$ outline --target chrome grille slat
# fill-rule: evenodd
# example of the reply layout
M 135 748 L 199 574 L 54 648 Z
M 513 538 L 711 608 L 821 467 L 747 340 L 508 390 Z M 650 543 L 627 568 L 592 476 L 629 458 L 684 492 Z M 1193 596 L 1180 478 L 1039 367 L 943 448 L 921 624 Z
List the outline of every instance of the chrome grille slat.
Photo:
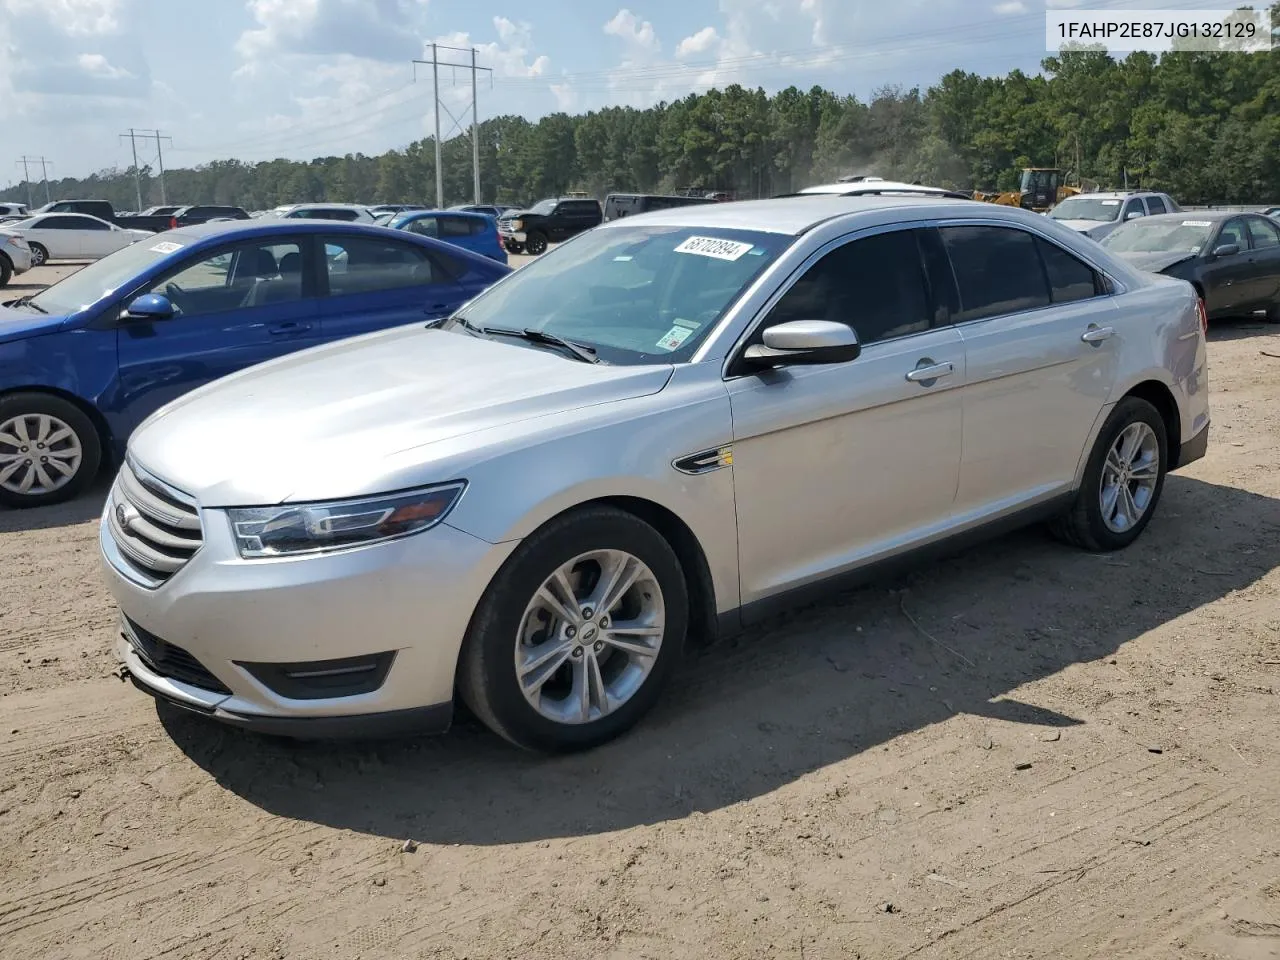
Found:
M 120 469 L 106 506 L 106 528 L 119 553 L 118 566 L 130 566 L 136 579 L 148 586 L 158 586 L 182 569 L 202 544 L 202 530 L 198 509 L 193 505 L 178 501 L 180 491 L 164 492 L 159 489 L 160 481 L 144 479 L 127 461 Z
M 151 490 L 147 489 L 127 464 L 121 469 L 118 479 L 126 496 L 140 512 L 155 518 L 169 526 L 198 531 L 201 529 L 198 514 L 189 507 L 169 501 Z

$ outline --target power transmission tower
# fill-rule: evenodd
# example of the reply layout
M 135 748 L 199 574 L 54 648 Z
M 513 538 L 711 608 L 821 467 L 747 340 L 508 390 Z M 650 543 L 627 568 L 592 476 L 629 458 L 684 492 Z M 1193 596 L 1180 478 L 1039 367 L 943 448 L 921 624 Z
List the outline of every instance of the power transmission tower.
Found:
M 131 144 L 133 159 L 133 167 L 135 175 L 135 182 L 137 205 L 137 211 L 140 212 L 143 208 L 142 190 L 140 169 L 138 164 L 136 140 L 137 134 L 131 127 L 128 133 L 118 135 L 122 141 L 127 136 Z
M 167 203 L 167 195 L 163 163 L 161 141 L 166 140 L 172 144 L 172 138 L 163 134 L 160 130 L 139 131 L 146 134 L 149 138 L 155 140 L 157 154 L 158 174 L 162 205 Z
M 16 164 L 23 167 L 28 199 L 28 206 L 34 206 L 28 165 L 38 162 L 41 166 L 43 182 L 46 194 L 46 202 L 51 202 L 50 190 L 47 172 L 47 167 L 53 164 L 44 157 L 29 157 L 24 155 Z
M 477 76 L 480 71 L 492 74 L 492 68 L 477 66 L 477 52 L 475 48 L 456 48 L 432 43 L 430 60 L 414 60 L 414 78 L 416 82 L 416 65 L 420 64 L 433 66 L 433 112 L 435 119 L 435 158 L 437 207 L 443 206 L 442 138 L 440 131 L 440 111 L 444 110 L 454 122 L 453 130 L 461 127 L 462 123 L 441 103 L 439 95 L 439 66 L 470 70 L 472 94 L 472 116 L 471 133 L 473 160 L 473 178 L 474 202 L 478 205 L 481 201 L 481 193 L 479 159 L 479 142 Z M 439 60 L 439 54 L 441 50 L 470 54 L 470 63 L 458 63 Z

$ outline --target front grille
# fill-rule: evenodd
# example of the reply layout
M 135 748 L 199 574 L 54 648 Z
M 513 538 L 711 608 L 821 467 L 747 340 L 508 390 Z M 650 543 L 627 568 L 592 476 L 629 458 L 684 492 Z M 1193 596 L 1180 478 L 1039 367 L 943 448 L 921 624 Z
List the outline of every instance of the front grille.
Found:
M 150 586 L 158 586 L 179 571 L 202 545 L 202 532 L 198 509 L 192 504 L 184 501 L 179 494 L 126 462 L 117 475 L 106 509 L 110 534 L 123 560 Z
M 127 627 L 125 636 L 141 660 L 157 674 L 193 686 L 213 692 L 230 695 L 231 691 L 187 651 L 154 635 L 130 619 L 125 618 Z

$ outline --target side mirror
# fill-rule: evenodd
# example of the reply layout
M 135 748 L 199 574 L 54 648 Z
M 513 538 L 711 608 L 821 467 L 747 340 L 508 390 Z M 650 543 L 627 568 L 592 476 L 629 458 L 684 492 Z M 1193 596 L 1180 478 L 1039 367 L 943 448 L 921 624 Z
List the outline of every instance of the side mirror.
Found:
M 1143 216 L 1144 214 L 1139 211 L 1135 210 L 1130 212 L 1123 218 L 1127 221 L 1135 219 Z
M 1225 257 L 1236 255 L 1240 252 L 1240 248 L 1238 244 L 1234 243 L 1223 244 L 1215 248 L 1212 252 L 1211 257 L 1215 259 Z
M 749 366 L 760 368 L 796 365 L 821 365 L 847 362 L 860 356 L 861 347 L 855 332 L 845 324 L 828 321 L 811 320 L 787 322 L 765 329 L 762 343 L 749 346 L 742 357 Z
M 158 321 L 171 319 L 176 313 L 176 309 L 170 300 L 163 295 L 148 293 L 135 298 L 120 314 L 120 319 L 124 320 L 147 321 Z

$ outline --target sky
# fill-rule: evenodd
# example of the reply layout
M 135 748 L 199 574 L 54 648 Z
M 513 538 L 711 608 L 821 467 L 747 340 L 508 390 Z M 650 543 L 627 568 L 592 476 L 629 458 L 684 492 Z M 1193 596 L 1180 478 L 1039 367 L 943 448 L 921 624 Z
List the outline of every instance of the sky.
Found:
M 866 98 L 884 84 L 927 87 L 956 67 L 986 74 L 1037 70 L 1045 52 L 1045 6 L 1082 6 L 1085 0 L 625 0 L 535 0 L 524 4 L 475 0 L 0 0 L 0 164 L 13 164 L 23 155 L 48 158 L 51 176 L 80 176 L 133 162 L 128 130 L 161 131 L 164 164 L 171 168 L 233 157 L 248 161 L 383 152 L 433 132 L 431 67 L 411 63 L 429 56 L 432 42 L 461 50 L 438 50 L 439 59 L 468 64 L 477 50 L 479 118 L 516 113 L 534 119 L 559 109 L 575 113 L 614 104 L 647 106 L 735 82 L 768 90 L 817 85 Z M 465 132 L 471 105 L 470 70 L 441 68 L 441 134 Z M 1089 0 L 1087 7 L 1200 6 L 1192 0 Z M 155 163 L 156 142 L 138 140 L 139 163 Z M 0 183 L 21 178 L 21 167 L 0 168 Z

